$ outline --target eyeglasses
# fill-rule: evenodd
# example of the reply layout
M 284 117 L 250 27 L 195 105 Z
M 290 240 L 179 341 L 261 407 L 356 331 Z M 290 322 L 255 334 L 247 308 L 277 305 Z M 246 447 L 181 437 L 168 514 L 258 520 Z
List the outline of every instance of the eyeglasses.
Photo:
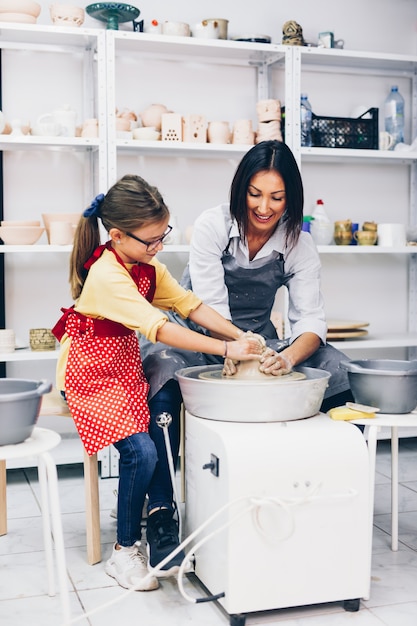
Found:
M 172 226 L 168 225 L 167 229 L 164 234 L 160 237 L 150 242 L 143 240 L 130 232 L 126 232 L 127 236 L 141 243 L 146 246 L 146 251 L 152 251 L 156 249 L 160 243 L 163 243 L 166 238 L 172 230 Z

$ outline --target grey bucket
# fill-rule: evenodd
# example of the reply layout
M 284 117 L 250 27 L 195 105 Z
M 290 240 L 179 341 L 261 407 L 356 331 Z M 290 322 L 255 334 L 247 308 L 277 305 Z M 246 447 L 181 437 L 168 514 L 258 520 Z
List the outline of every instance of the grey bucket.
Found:
M 30 437 L 38 419 L 42 399 L 42 395 L 50 392 L 52 388 L 52 384 L 45 380 L 36 381 L 32 380 L 8 378 L 0 379 L 0 445 L 7 445 L 20 443 Z

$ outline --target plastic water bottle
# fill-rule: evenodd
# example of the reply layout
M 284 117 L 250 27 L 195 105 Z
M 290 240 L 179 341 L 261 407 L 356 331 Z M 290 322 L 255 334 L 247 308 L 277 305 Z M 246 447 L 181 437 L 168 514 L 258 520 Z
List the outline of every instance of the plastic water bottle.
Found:
M 312 136 L 311 132 L 312 122 L 312 108 L 308 98 L 307 94 L 303 93 L 301 95 L 300 107 L 301 113 L 301 146 L 308 147 L 312 146 Z
M 394 149 L 395 145 L 401 142 L 404 142 L 404 99 L 398 90 L 398 86 L 394 85 L 391 90 L 385 101 L 385 131 L 391 134 L 394 139 L 393 143 L 390 149 Z
M 317 199 L 316 204 L 312 214 L 315 220 L 326 222 L 330 222 L 330 220 L 326 212 L 324 207 L 324 203 L 322 199 Z

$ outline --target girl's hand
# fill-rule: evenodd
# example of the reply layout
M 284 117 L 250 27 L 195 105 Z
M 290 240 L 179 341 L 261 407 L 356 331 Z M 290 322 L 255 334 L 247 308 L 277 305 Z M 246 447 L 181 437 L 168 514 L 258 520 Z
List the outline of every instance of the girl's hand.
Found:
M 282 353 L 278 353 L 270 348 L 265 348 L 262 355 L 260 359 L 260 371 L 267 374 L 271 374 L 275 376 L 278 376 L 290 373 L 292 370 L 292 365 L 288 358 L 285 357 Z
M 227 348 L 225 356 L 226 360 L 240 361 L 243 360 L 252 360 L 254 359 L 259 360 L 264 349 L 257 337 L 252 334 L 252 335 L 245 334 L 237 340 L 226 342 Z
M 233 342 L 235 344 L 244 340 L 249 340 L 256 349 L 256 354 L 245 357 L 233 357 L 229 349 L 230 343 L 227 344 L 228 348 L 227 355 L 225 359 L 222 374 L 225 376 L 232 376 L 236 374 L 238 365 L 240 360 L 259 360 L 265 349 L 266 344 L 264 339 L 261 335 L 253 333 L 252 331 L 248 331 L 245 333 L 241 332 L 238 339 Z

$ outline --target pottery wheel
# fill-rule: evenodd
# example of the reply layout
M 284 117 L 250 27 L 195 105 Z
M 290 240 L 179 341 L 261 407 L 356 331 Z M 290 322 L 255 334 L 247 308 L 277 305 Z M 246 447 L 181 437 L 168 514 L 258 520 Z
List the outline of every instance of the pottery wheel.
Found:
M 242 378 L 231 376 L 223 376 L 221 369 L 199 373 L 198 379 L 211 380 L 232 381 L 241 382 L 242 380 L 256 382 L 272 382 L 276 383 L 294 381 L 306 379 L 306 375 L 300 372 L 293 371 L 280 376 L 264 375 L 263 377 L 251 378 Z
M 140 10 L 128 4 L 113 2 L 97 2 L 86 7 L 86 11 L 91 17 L 107 23 L 107 29 L 117 30 L 119 23 L 130 21 L 134 21 L 140 14 Z

